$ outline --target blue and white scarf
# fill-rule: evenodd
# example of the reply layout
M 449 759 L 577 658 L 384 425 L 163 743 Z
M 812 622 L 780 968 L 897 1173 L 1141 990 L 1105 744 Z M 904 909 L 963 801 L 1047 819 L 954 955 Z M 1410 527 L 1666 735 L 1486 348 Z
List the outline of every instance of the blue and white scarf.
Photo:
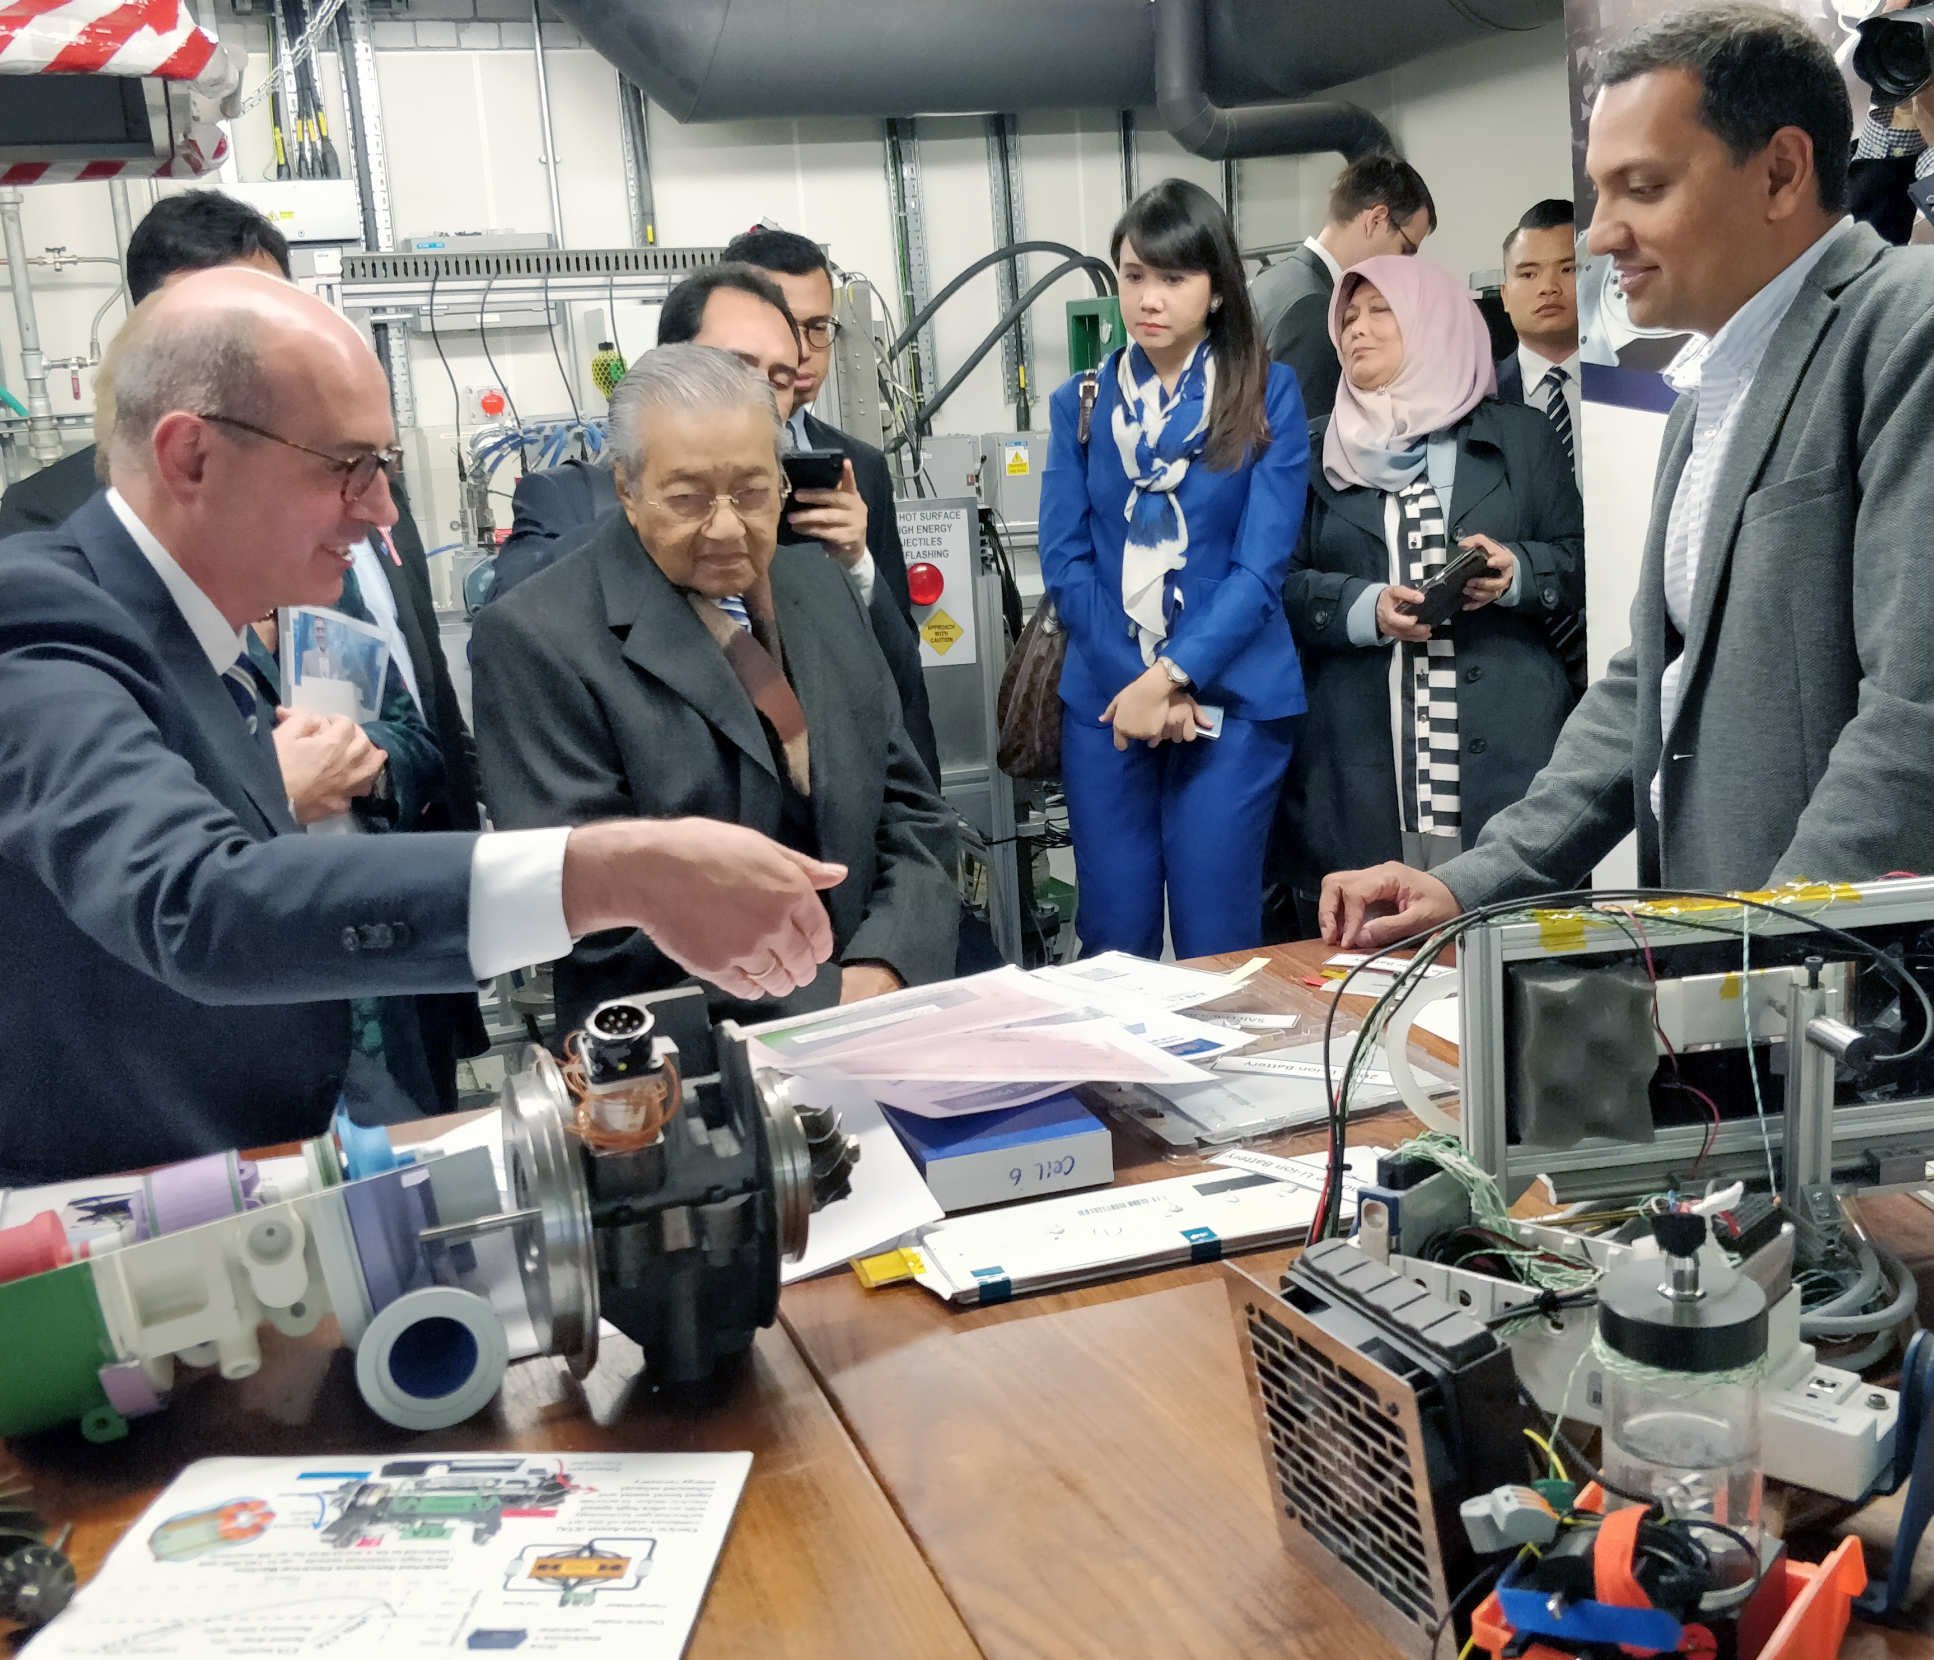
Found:
M 1169 632 L 1177 599 L 1170 578 L 1186 566 L 1189 543 L 1187 520 L 1176 492 L 1206 443 L 1215 387 L 1215 358 L 1205 337 L 1185 365 L 1172 394 L 1166 392 L 1144 351 L 1138 345 L 1118 354 L 1116 368 L 1119 395 L 1112 419 L 1113 436 L 1131 489 L 1124 510 L 1128 526 L 1122 566 L 1122 600 L 1145 662 L 1152 665 Z

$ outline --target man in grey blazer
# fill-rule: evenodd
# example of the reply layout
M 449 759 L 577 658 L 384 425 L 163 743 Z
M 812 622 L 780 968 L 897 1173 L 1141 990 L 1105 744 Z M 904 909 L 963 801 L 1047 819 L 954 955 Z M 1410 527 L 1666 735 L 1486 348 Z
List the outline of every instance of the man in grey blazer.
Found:
M 1252 279 L 1251 292 L 1270 357 L 1294 370 L 1311 423 L 1328 420 L 1340 377 L 1340 362 L 1328 331 L 1328 313 L 1333 287 L 1344 271 L 1364 259 L 1381 254 L 1413 254 L 1438 224 L 1432 195 L 1415 169 L 1397 156 L 1375 152 L 1352 161 L 1337 178 L 1330 193 L 1325 226 Z
M 683 343 L 643 354 L 611 397 L 610 435 L 620 512 L 606 516 L 577 548 L 478 614 L 473 639 L 473 687 L 485 801 L 499 827 L 587 822 L 615 816 L 700 814 L 759 830 L 802 855 L 835 860 L 851 875 L 825 896 L 834 959 L 783 1008 L 822 1007 L 944 977 L 953 971 L 959 905 L 952 873 L 952 821 L 912 746 L 864 605 L 841 569 L 812 545 L 775 546 L 784 501 L 780 414 L 768 382 L 730 352 Z M 584 940 L 555 970 L 561 1030 L 591 1005 L 622 990 L 661 989 L 685 973 L 639 933 L 622 930 Z
M 808 983 L 833 943 L 817 893 L 846 874 L 725 823 L 626 822 L 502 835 L 444 832 L 395 837 L 306 837 L 293 822 L 260 694 L 224 672 L 239 665 L 242 629 L 275 606 L 333 601 L 357 539 L 395 519 L 385 476 L 397 457 L 385 375 L 351 325 L 278 277 L 232 268 L 191 275 L 140 305 L 109 353 L 117 419 L 107 447 L 111 485 L 57 528 L 0 543 L 0 934 L 24 955 L 0 1003 L 0 1185 L 78 1178 L 323 1131 L 348 1062 L 348 998 L 461 991 L 513 966 L 561 955 L 580 934 L 642 926 L 668 955 L 755 996 Z
M 1635 827 L 1642 883 L 1692 889 L 1748 889 L 1798 878 L 1852 881 L 1934 866 L 1934 606 L 1925 550 L 1934 497 L 1927 433 L 1934 402 L 1934 255 L 1889 246 L 1845 215 L 1852 114 L 1833 59 L 1807 27 L 1765 7 L 1729 5 L 1683 12 L 1648 26 L 1608 56 L 1589 134 L 1588 167 L 1599 191 L 1590 248 L 1615 260 L 1635 322 L 1699 335 L 1667 374 L 1681 394 L 1667 426 L 1628 645 L 1583 699 L 1526 798 L 1495 817 L 1478 845 L 1431 876 L 1391 864 L 1329 877 L 1320 906 L 1326 939 L 1379 946 L 1489 902 L 1574 887 Z

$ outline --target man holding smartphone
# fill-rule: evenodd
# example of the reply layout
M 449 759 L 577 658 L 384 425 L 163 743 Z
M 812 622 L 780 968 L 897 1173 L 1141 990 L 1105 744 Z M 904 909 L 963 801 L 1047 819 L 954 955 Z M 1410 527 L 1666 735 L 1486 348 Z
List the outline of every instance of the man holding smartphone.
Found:
M 796 498 L 811 514 L 828 514 L 822 519 L 795 510 L 788 518 L 796 528 L 819 536 L 869 593 L 874 570 L 883 578 L 899 610 L 912 621 L 912 610 L 904 554 L 898 530 L 891 474 L 883 452 L 819 418 L 811 407 L 824 383 L 839 325 L 831 263 L 819 244 L 796 232 L 761 227 L 734 237 L 724 249 L 724 259 L 749 265 L 768 277 L 784 295 L 800 334 L 800 357 L 787 424 L 796 450 L 838 449 L 849 459 L 848 483 L 862 496 L 867 516 L 861 530 L 863 544 L 849 559 L 850 537 L 850 505 L 827 498 Z

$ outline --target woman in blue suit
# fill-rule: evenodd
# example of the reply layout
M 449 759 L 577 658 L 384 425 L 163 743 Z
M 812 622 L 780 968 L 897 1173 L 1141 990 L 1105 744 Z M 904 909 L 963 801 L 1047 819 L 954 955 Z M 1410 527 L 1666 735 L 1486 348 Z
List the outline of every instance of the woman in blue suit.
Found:
M 1040 514 L 1040 552 L 1046 588 L 1067 631 L 1062 759 L 1078 875 L 1077 930 L 1085 950 L 1161 955 L 1166 897 L 1170 934 L 1181 957 L 1243 949 L 1260 942 L 1262 869 L 1270 822 L 1306 698 L 1283 603 L 1284 579 L 1305 506 L 1308 453 L 1306 418 L 1293 373 L 1267 361 L 1228 217 L 1204 189 L 1170 178 L 1138 197 L 1114 229 L 1111 248 L 1130 345 L 1100 367 L 1091 416 L 1083 420 L 1080 376 L 1055 391 Z

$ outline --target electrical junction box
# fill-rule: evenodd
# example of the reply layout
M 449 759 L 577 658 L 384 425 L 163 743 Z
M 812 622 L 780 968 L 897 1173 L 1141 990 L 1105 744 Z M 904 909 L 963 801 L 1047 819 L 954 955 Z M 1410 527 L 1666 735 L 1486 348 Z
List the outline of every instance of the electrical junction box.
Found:
M 980 436 L 980 491 L 983 502 L 1003 521 L 1007 531 L 1032 537 L 1039 518 L 1041 481 L 1048 454 L 1047 432 L 990 432 Z
M 932 1118 L 888 1107 L 883 1110 L 937 1201 L 946 1213 L 1112 1182 L 1112 1138 L 1107 1128 L 1070 1093 L 1063 1092 L 1017 1108 L 948 1118 Z
M 253 207 L 272 223 L 292 245 L 349 243 L 361 248 L 364 231 L 356 182 L 352 179 L 312 179 L 236 183 L 223 186 L 225 192 Z
M 921 440 L 921 481 L 935 496 L 944 497 L 978 494 L 979 487 L 981 440 L 973 435 L 939 434 Z
M 549 307 L 525 304 L 495 305 L 480 314 L 478 295 L 438 298 L 435 321 L 438 333 L 529 328 L 543 328 L 561 322 L 562 303 L 556 301 Z M 488 254 L 554 248 L 556 239 L 548 232 L 529 233 L 495 230 L 478 232 L 432 233 L 400 239 L 399 252 L 411 253 Z M 416 308 L 409 321 L 412 332 L 423 337 L 430 334 L 429 307 Z M 468 275 L 453 271 L 451 276 Z

